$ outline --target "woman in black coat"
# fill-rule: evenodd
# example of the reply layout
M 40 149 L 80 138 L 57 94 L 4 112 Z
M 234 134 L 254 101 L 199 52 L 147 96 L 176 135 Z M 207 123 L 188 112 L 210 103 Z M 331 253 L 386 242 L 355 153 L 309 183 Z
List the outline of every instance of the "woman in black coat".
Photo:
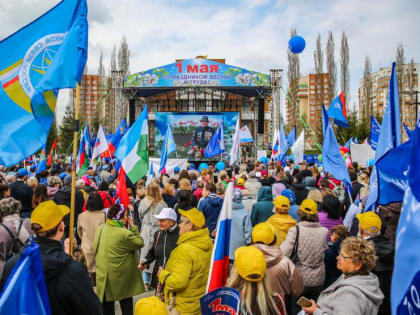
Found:
M 337 256 L 339 255 L 341 243 L 344 239 L 350 235 L 345 226 L 343 225 L 335 225 L 331 230 L 331 240 L 333 243 L 325 252 L 324 256 L 324 260 L 326 275 L 325 277 L 324 288 L 326 288 L 334 282 L 340 277 L 342 273 L 337 267 Z
M 160 231 L 155 232 L 153 246 L 149 250 L 143 262 L 142 260 L 138 268 L 141 270 L 149 268 L 150 265 L 154 263 L 150 286 L 151 287 L 156 288 L 159 283 L 157 274 L 160 266 L 161 267 L 165 268 L 167 262 L 172 251 L 176 246 L 179 234 L 179 229 L 177 223 L 177 216 L 175 212 L 172 208 L 163 208 L 159 215 L 154 215 L 159 221 Z

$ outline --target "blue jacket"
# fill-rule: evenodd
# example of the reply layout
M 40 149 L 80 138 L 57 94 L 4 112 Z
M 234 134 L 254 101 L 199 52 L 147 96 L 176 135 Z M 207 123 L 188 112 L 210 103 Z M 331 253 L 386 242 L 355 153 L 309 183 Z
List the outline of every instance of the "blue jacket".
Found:
M 251 242 L 252 227 L 250 217 L 248 211 L 244 207 L 243 203 L 237 203 L 233 202 L 232 212 L 231 229 L 231 233 L 229 251 L 229 259 L 234 260 L 234 253 L 236 249 L 242 246 L 248 246 Z
M 223 199 L 218 196 L 217 194 L 211 193 L 206 197 L 199 202 L 198 208 L 204 215 L 206 223 L 206 227 L 207 227 L 210 233 L 215 229 L 217 225 L 217 221 L 223 204 Z
M 273 207 L 274 209 L 272 191 L 271 187 L 266 186 L 262 186 L 258 192 L 257 198 L 257 202 L 252 206 L 251 218 L 252 226 L 254 226 L 259 223 L 267 221 L 269 217 L 273 216 Z

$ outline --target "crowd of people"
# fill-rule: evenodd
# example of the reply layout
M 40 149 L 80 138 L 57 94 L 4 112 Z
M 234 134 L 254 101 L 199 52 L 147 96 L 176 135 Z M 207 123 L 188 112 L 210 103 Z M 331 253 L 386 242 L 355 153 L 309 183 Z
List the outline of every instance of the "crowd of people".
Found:
M 39 246 L 52 314 L 115 314 L 115 301 L 119 302 L 122 314 L 200 314 L 200 298 L 205 296 L 218 220 L 223 205 L 228 184 L 233 181 L 231 232 L 229 254 L 229 272 L 226 286 L 240 291 L 240 314 L 336 314 L 390 314 L 390 289 L 394 259 L 395 235 L 402 203 L 392 203 L 370 212 L 364 211 L 369 192 L 370 168 L 362 168 L 354 162 L 348 169 L 352 184 L 352 192 L 348 194 L 342 183 L 316 165 L 310 165 L 305 161 L 283 165 L 272 162 L 245 161 L 234 167 L 207 166 L 199 171 L 193 163 L 182 169 L 176 167 L 173 174 L 163 173 L 152 179 L 144 177 L 136 183 L 126 182 L 130 203 L 127 210 L 116 201 L 117 169 L 111 164 L 103 164 L 96 170 L 90 168 L 76 182 L 75 221 L 75 235 L 73 255 L 69 256 L 69 214 L 72 175 L 70 166 L 58 159 L 47 171 L 36 173 L 36 167 L 19 165 L 9 168 L 0 165 L 0 287 L 3 288 L 24 247 L 32 237 Z M 152 297 L 142 298 L 134 305 L 133 297 L 149 292 Z

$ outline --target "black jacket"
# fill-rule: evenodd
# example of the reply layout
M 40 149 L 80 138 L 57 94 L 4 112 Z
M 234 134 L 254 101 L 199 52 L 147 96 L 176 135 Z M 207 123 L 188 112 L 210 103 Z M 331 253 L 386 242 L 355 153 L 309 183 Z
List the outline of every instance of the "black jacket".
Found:
M 15 199 L 20 201 L 22 205 L 22 209 L 21 212 L 31 212 L 32 208 L 33 189 L 24 182 L 18 180 L 10 184 L 10 190 L 11 196 Z
M 341 241 L 337 241 L 334 243 L 325 251 L 324 256 L 325 271 L 326 273 L 325 277 L 324 288 L 326 288 L 334 282 L 340 277 L 342 273 L 337 267 L 337 256 L 339 255 L 340 249 Z
M 75 261 L 68 255 L 64 251 L 61 242 L 46 238 L 39 237 L 35 239 L 40 249 L 40 253 L 49 300 L 50 307 L 52 315 L 78 314 L 76 315 L 102 314 L 102 306 L 97 296 L 94 292 L 88 274 L 87 269 L 80 263 Z M 1 281 L 3 286 L 12 270 L 20 255 L 16 255 L 6 263 Z
M 53 200 L 56 204 L 61 205 L 67 205 L 70 209 L 71 193 L 71 186 L 64 186 L 55 194 Z M 84 204 L 83 194 L 76 188 L 75 201 L 74 227 L 77 227 L 77 222 L 79 214 L 82 213 L 82 209 Z M 70 215 L 68 213 L 63 220 L 65 224 L 65 237 L 69 236 Z
M 162 198 L 168 206 L 168 207 L 173 209 L 175 205 L 177 202 L 177 198 L 171 195 L 167 194 L 162 194 Z
M 301 204 L 304 199 L 306 199 L 309 192 L 309 190 L 301 183 L 293 183 L 293 190 L 295 194 L 296 198 L 296 204 L 299 205 Z
M 172 251 L 176 246 L 179 234 L 179 230 L 178 226 L 176 226 L 166 231 L 159 230 L 155 232 L 154 237 L 153 247 L 150 248 L 145 258 L 145 264 L 150 265 L 154 260 L 155 263 L 152 275 L 151 283 L 151 287 L 156 288 L 158 282 L 157 273 L 160 266 L 165 267 L 168 261 L 170 255 Z
M 394 264 L 395 246 L 394 241 L 387 239 L 381 235 L 379 235 L 368 239 L 375 244 L 377 260 L 376 265 L 373 271 L 377 276 L 379 280 L 379 286 L 385 297 L 381 305 L 380 306 L 378 314 L 391 314 L 390 295 L 392 275 L 393 268 Z

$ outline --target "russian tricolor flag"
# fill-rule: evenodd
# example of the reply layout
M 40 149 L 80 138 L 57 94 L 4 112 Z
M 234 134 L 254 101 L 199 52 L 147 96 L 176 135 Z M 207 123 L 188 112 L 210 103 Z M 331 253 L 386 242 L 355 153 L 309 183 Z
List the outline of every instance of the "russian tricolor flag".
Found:
M 229 262 L 229 251 L 231 227 L 232 213 L 233 185 L 231 181 L 227 188 L 221 212 L 220 213 L 217 226 L 217 232 L 213 249 L 208 282 L 207 287 L 207 293 L 221 287 L 224 287 L 228 276 Z
M 126 118 L 124 118 L 121 122 L 117 128 L 108 145 L 108 151 L 106 151 L 100 156 L 102 157 L 106 157 L 110 158 L 114 157 L 114 154 L 119 145 L 121 139 L 127 131 L 128 127 L 126 122 Z

